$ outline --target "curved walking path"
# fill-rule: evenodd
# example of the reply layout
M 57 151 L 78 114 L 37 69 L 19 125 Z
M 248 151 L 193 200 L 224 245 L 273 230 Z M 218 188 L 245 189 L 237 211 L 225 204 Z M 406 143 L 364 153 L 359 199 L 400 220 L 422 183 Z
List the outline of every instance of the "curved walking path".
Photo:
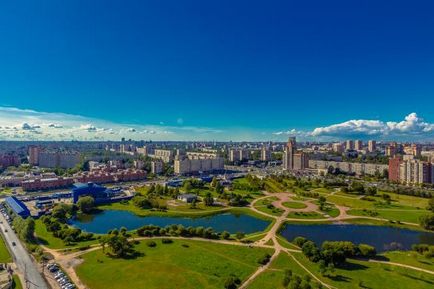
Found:
M 369 259 L 368 262 L 385 264 L 388 265 L 400 267 L 414 270 L 430 274 L 434 275 L 434 271 L 433 271 L 426 269 L 405 264 L 393 262 Z

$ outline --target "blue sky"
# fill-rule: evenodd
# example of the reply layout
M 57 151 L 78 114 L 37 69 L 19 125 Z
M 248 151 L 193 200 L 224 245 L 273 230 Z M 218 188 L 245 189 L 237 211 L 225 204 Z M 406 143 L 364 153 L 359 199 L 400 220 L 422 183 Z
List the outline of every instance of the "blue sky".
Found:
M 83 119 L 83 125 L 132 128 L 142 131 L 155 131 L 148 138 L 173 139 L 284 139 L 290 134 L 314 138 L 324 137 L 335 138 L 357 137 L 433 139 L 434 107 L 434 2 L 430 1 L 265 1 L 181 1 L 177 0 L 157 1 L 45 1 L 3 1 L 0 5 L 0 106 L 19 109 L 16 124 L 4 121 L 0 127 L 23 127 L 24 121 L 34 127 L 48 122 L 42 119 L 20 118 L 27 108 L 44 116 L 64 114 L 63 120 Z M 417 120 L 410 131 L 391 132 L 387 122 L 401 123 L 411 113 L 417 113 Z M 365 122 L 381 121 L 379 132 L 369 133 L 374 128 Z M 0 139 L 14 138 L 13 134 L 0 131 Z M 330 134 L 330 127 L 344 123 L 338 129 Z M 49 137 L 44 133 L 32 135 L 36 138 Z M 316 134 L 311 133 L 318 128 L 328 128 Z M 364 121 L 347 126 L 350 120 Z

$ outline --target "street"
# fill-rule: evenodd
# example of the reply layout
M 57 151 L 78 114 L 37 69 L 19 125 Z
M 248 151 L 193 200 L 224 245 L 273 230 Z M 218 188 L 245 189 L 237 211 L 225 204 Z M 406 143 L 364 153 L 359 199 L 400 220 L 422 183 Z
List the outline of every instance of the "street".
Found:
M 36 289 L 47 289 L 49 288 L 47 284 L 41 275 L 37 268 L 37 265 L 33 263 L 32 259 L 29 254 L 23 246 L 13 230 L 6 220 L 2 214 L 0 214 L 0 228 L 6 244 L 11 250 L 12 256 L 15 263 L 20 271 L 25 277 L 25 279 L 29 281 L 27 288 Z M 15 246 L 11 245 L 14 241 Z M 22 285 L 25 287 L 25 284 Z M 4 231 L 7 230 L 7 232 Z

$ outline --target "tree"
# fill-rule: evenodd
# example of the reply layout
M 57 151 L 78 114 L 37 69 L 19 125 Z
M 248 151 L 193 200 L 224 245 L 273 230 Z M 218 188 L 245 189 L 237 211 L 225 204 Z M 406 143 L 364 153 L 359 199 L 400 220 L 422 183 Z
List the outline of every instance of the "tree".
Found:
M 434 213 L 429 214 L 425 215 L 424 215 L 420 217 L 419 222 L 420 220 L 420 225 L 424 228 L 428 230 L 434 230 Z
M 245 236 L 246 235 L 242 232 L 237 232 L 236 234 L 236 238 L 239 240 L 243 239 Z
M 204 200 L 205 205 L 208 206 L 212 206 L 214 202 L 214 200 L 210 192 L 208 192 L 205 197 Z
M 318 200 L 319 204 L 319 208 L 322 212 L 323 211 L 326 203 L 326 198 L 324 196 L 320 196 Z
M 236 289 L 241 282 L 241 280 L 237 277 L 233 275 L 230 275 L 225 281 L 224 285 L 225 289 Z
M 223 231 L 221 235 L 222 239 L 225 239 L 226 240 L 230 238 L 230 233 L 226 231 Z
M 95 205 L 95 201 L 93 197 L 89 196 L 84 196 L 86 197 L 82 197 L 78 200 L 77 205 L 80 211 L 84 213 L 89 213 L 94 209 Z
M 110 251 L 110 255 L 117 258 L 126 257 L 130 254 L 133 253 L 133 247 L 132 243 L 128 240 L 126 236 L 121 234 L 114 234 L 112 233 L 107 236 L 107 241 L 106 243 Z

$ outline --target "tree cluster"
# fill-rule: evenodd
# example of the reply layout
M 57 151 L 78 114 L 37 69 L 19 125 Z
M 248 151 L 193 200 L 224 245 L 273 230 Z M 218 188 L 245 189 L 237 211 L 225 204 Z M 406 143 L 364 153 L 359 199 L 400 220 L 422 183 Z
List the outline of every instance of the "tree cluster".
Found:
M 284 288 L 293 289 L 312 289 L 316 288 L 318 289 L 322 288 L 322 285 L 316 282 L 312 281 L 311 277 L 309 275 L 305 275 L 303 278 L 296 274 L 295 274 L 290 270 L 285 270 L 284 275 L 284 277 L 282 281 L 282 285 Z
M 357 257 L 368 258 L 374 257 L 376 254 L 375 248 L 369 245 L 364 244 L 356 245 L 351 242 L 345 241 L 327 241 L 323 242 L 321 248 L 320 248 L 312 241 L 306 239 L 302 237 L 296 237 L 293 242 L 298 246 L 301 247 L 303 254 L 311 261 L 316 263 L 322 261 L 326 264 L 333 264 L 334 266 L 338 266 L 344 264 L 347 258 L 353 258 Z
M 196 227 L 185 227 L 181 225 L 170 225 L 163 228 L 158 226 L 152 225 L 145 225 L 136 230 L 139 236 L 151 237 L 156 236 L 171 236 L 192 237 L 196 237 L 210 239 L 228 239 L 230 235 L 228 232 L 219 233 L 215 232 L 212 228 Z

